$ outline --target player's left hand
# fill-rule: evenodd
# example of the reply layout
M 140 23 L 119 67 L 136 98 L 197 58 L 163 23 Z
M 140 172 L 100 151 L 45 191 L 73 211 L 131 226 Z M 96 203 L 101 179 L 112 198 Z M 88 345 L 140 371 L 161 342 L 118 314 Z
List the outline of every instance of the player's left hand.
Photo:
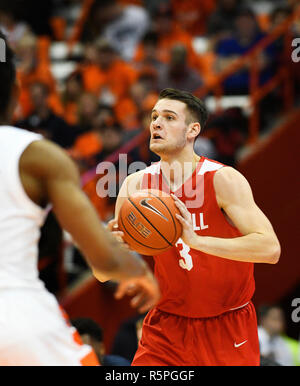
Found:
M 193 240 L 194 240 L 199 236 L 194 232 L 193 227 L 192 218 L 191 214 L 187 209 L 184 203 L 178 198 L 173 194 L 171 194 L 171 195 L 175 202 L 176 207 L 178 208 L 181 214 L 182 215 L 176 214 L 177 219 L 180 221 L 181 225 L 182 223 L 183 230 L 181 238 L 186 245 L 192 246 L 193 244 Z
M 160 298 L 160 290 L 157 282 L 150 269 L 147 269 L 146 273 L 142 276 L 122 281 L 118 286 L 115 296 L 116 299 L 120 299 L 125 295 L 131 296 L 132 298 L 130 303 L 132 307 L 137 308 L 140 313 L 144 313 L 156 305 Z

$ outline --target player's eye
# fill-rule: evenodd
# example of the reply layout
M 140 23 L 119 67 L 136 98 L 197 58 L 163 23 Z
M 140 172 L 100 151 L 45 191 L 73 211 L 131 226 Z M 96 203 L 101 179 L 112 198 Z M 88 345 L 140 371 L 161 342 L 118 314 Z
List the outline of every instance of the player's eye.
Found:
M 157 117 L 158 116 L 152 116 L 151 120 L 152 118 L 152 121 L 155 121 Z
M 167 120 L 173 120 L 175 118 L 172 116 L 167 116 Z

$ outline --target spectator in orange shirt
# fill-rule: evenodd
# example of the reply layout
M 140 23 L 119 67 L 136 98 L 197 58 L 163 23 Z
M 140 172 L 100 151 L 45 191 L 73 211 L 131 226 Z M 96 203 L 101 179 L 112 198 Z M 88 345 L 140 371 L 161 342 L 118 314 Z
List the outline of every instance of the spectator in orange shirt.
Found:
M 115 119 L 112 108 L 100 105 L 94 95 L 86 93 L 80 98 L 79 109 L 79 122 L 82 131 L 75 141 L 74 146 L 70 150 L 70 154 L 76 161 L 80 162 L 81 169 L 86 169 L 95 166 L 97 162 L 97 158 L 104 149 L 104 142 L 101 133 L 101 129 L 105 126 L 113 125 L 115 123 Z
M 97 132 L 93 130 L 82 134 L 78 136 L 73 147 L 69 151 L 70 156 L 75 160 L 81 163 L 81 169 L 87 169 L 95 166 L 96 162 L 96 156 L 102 151 L 103 145 L 101 135 Z
M 186 31 L 192 36 L 197 36 L 204 35 L 206 31 L 207 20 L 211 13 L 215 8 L 216 0 L 191 0 L 187 1 L 177 0 L 170 0 L 175 21 L 179 24 L 182 29 Z
M 114 107 L 114 111 L 117 119 L 120 123 L 123 129 L 127 132 L 136 132 L 140 127 L 139 115 L 139 111 L 137 106 L 132 98 L 128 96 L 127 98 L 124 98 L 119 101 Z M 131 87 L 135 87 L 135 83 L 134 85 Z
M 65 82 L 65 89 L 61 97 L 62 102 L 64 110 L 64 118 L 69 124 L 74 125 L 78 124 L 78 109 L 80 98 L 84 91 L 83 87 L 83 83 L 82 76 L 80 72 L 75 71 L 75 72 L 69 75 Z
M 56 87 L 56 83 L 49 67 L 49 62 L 46 60 L 39 60 L 38 47 L 38 40 L 33 34 L 25 36 L 19 40 L 16 49 L 16 54 L 19 62 L 18 65 L 18 70 L 21 78 L 22 84 L 25 88 L 29 85 L 34 81 L 41 81 L 47 84 L 51 91 L 54 91 Z
M 118 56 L 108 42 L 102 39 L 89 46 L 86 55 L 86 62 L 81 68 L 85 90 L 95 93 L 98 97 L 100 102 L 106 104 L 113 106 L 118 101 L 122 98 L 127 96 L 129 88 L 136 80 L 138 73 L 133 67 L 118 57 Z
M 80 97 L 78 105 L 78 123 L 83 132 L 86 132 L 91 130 L 94 120 L 97 115 L 99 107 L 99 103 L 98 98 L 93 94 L 88 92 L 84 92 Z
M 114 108 L 117 119 L 127 133 L 128 138 L 135 134 L 141 130 L 142 122 L 142 116 L 143 104 L 147 97 L 154 95 L 156 98 L 158 94 L 157 89 L 157 74 L 150 72 L 143 72 L 139 77 L 137 81 L 130 88 L 129 94 L 130 94 L 127 98 L 123 98 Z
M 47 85 L 49 90 L 48 101 L 49 105 L 54 112 L 59 115 L 63 115 L 63 108 L 56 90 L 56 83 L 51 71 L 47 60 L 41 60 L 41 59 L 38 53 L 38 40 L 34 35 L 30 34 L 25 36 L 18 41 L 16 48 L 16 55 L 18 59 L 18 64 L 17 68 L 19 81 L 21 87 L 19 100 L 20 106 L 20 110 L 18 118 L 21 119 L 32 113 L 33 109 L 33 104 L 30 95 L 30 86 L 36 82 L 41 82 Z
M 142 131 L 144 131 L 150 135 L 149 132 L 149 128 L 151 121 L 151 113 L 157 99 L 157 95 L 153 94 L 149 94 L 143 101 L 141 108 L 141 119 Z M 142 143 L 138 150 L 139 154 L 138 159 L 143 161 L 144 162 L 148 165 L 150 165 L 152 161 L 153 162 L 158 162 L 159 160 L 158 156 L 149 149 L 148 143 L 147 141 L 143 143 Z
M 192 40 L 191 36 L 180 28 L 174 21 L 174 16 L 170 5 L 164 3 L 157 8 L 153 16 L 152 29 L 157 33 L 158 37 L 158 59 L 164 62 L 168 62 L 170 57 L 170 49 L 173 44 L 181 42 L 187 46 L 189 53 L 189 61 L 192 66 L 198 66 L 198 59 L 196 54 L 193 49 L 192 44 Z M 143 47 L 140 45 L 136 54 L 135 58 L 141 60 L 144 56 Z
M 77 138 L 69 154 L 75 159 L 81 161 L 86 168 L 95 166 L 99 160 L 105 158 L 112 151 L 121 144 L 123 137 L 123 133 L 122 129 L 118 124 L 113 110 L 110 106 L 100 105 L 97 99 L 93 94 L 86 93 L 82 95 L 79 104 L 79 124 L 81 129 L 81 133 Z M 115 134 L 118 129 L 119 134 Z
M 120 147 L 123 142 L 124 135 L 121 127 L 113 120 L 111 124 L 107 124 L 110 111 L 108 111 L 104 108 L 99 107 L 98 113 L 94 120 L 91 130 L 82 134 L 78 137 L 69 153 L 80 165 L 82 171 L 96 166 L 100 162 L 104 161 L 111 154 Z
M 155 72 L 157 75 L 166 65 L 166 63 L 159 59 L 159 46 L 158 48 L 159 40 L 159 35 L 153 30 L 149 30 L 144 36 L 142 40 L 141 45 L 143 52 L 140 58 L 134 62 L 135 67 L 139 72 L 140 75 L 146 72 Z
M 201 56 L 196 53 L 193 47 L 192 36 L 183 30 L 174 20 L 173 12 L 169 4 L 161 4 L 158 8 L 153 17 L 153 24 L 152 29 L 157 33 L 158 37 L 157 56 L 158 60 L 167 63 L 170 61 L 171 49 L 175 44 L 181 43 L 187 48 L 187 58 L 189 66 L 199 72 L 205 82 L 208 75 L 209 77 L 209 70 L 206 65 Z M 137 62 L 144 60 L 145 54 L 143 44 L 140 44 L 134 57 Z
M 99 131 L 101 135 L 103 147 L 102 151 L 98 154 L 97 161 L 99 162 L 103 161 L 111 154 L 119 148 L 123 143 L 124 136 L 123 133 L 122 129 L 119 125 L 115 123 L 114 125 L 105 125 L 101 127 Z
M 39 82 L 35 82 L 30 87 L 30 95 L 33 106 L 33 111 L 31 115 L 24 120 L 18 122 L 16 126 L 39 133 L 56 143 L 65 148 L 69 148 L 73 143 L 78 133 L 78 129 L 67 124 L 62 118 L 57 116 L 51 109 L 48 102 L 49 90 L 46 84 Z
M 169 65 L 159 73 L 158 79 L 158 83 L 159 89 L 174 88 L 187 91 L 193 93 L 202 86 L 203 82 L 198 72 L 189 66 L 187 62 L 187 51 L 184 45 L 180 44 L 172 46 L 171 53 L 171 59 Z

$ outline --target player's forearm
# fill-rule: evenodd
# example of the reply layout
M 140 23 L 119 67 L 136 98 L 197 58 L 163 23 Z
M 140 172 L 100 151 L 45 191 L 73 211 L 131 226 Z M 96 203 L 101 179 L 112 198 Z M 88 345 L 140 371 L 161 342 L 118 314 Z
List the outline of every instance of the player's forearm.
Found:
M 109 265 L 105 267 L 101 266 L 101 267 L 90 264 L 93 274 L 96 278 L 102 282 L 109 280 L 114 280 L 118 281 L 140 277 L 145 275 L 147 271 L 147 266 L 143 260 L 131 254 L 127 257 L 127 252 L 125 252 L 125 256 L 123 253 L 110 260 Z
M 89 260 L 90 266 L 92 270 L 94 275 L 97 279 L 101 281 L 114 280 L 118 281 L 125 280 L 138 277 L 145 275 L 147 270 L 147 266 L 145 262 L 140 258 L 135 255 L 128 250 L 122 247 L 118 242 L 113 240 L 111 246 L 113 248 L 105 248 L 102 252 L 102 258 L 98 261 L 94 258 Z M 107 258 L 103 258 L 106 254 Z
M 251 234 L 231 239 L 212 237 L 198 236 L 191 242 L 190 247 L 201 251 L 205 253 L 217 256 L 223 258 L 237 261 L 259 263 L 268 263 L 273 264 L 277 263 L 280 255 L 280 246 L 277 240 L 275 240 L 272 236 L 256 233 Z
M 73 181 L 69 182 L 59 183 L 54 184 L 51 200 L 54 212 L 62 228 L 66 230 L 72 237 L 74 241 L 86 259 L 94 274 L 100 281 L 105 281 L 111 279 L 119 281 L 142 276 L 146 273 L 146 265 L 144 261 L 133 254 L 122 246 L 109 231 L 104 228 L 97 213 L 89 200 Z

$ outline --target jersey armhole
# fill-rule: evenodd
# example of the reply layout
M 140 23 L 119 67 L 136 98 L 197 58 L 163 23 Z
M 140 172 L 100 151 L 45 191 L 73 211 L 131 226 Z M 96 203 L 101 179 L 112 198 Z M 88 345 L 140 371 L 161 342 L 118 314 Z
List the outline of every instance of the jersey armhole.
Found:
M 20 153 L 17 162 L 13 165 L 12 166 L 14 169 L 12 175 L 15 175 L 16 177 L 13 182 L 13 186 L 12 187 L 14 196 L 16 197 L 17 201 L 19 201 L 24 208 L 29 210 L 32 213 L 37 216 L 41 216 L 40 215 L 47 210 L 41 207 L 33 201 L 31 199 L 26 192 L 21 180 L 20 173 L 20 160 L 22 155 L 29 145 L 34 142 L 37 141 L 41 140 L 43 138 L 37 138 L 35 139 L 30 141 L 27 145 Z M 46 209 L 49 210 L 49 204 Z
M 212 172 L 212 177 L 211 181 L 212 185 L 212 188 L 214 192 L 214 200 L 217 207 L 218 207 L 221 214 L 224 219 L 228 225 L 230 225 L 233 229 L 238 230 L 238 229 L 234 224 L 230 218 L 229 218 L 224 209 L 220 207 L 217 200 L 217 196 L 214 185 L 214 178 L 217 171 L 224 168 L 225 167 L 230 167 L 226 165 L 224 165 L 219 169 Z

